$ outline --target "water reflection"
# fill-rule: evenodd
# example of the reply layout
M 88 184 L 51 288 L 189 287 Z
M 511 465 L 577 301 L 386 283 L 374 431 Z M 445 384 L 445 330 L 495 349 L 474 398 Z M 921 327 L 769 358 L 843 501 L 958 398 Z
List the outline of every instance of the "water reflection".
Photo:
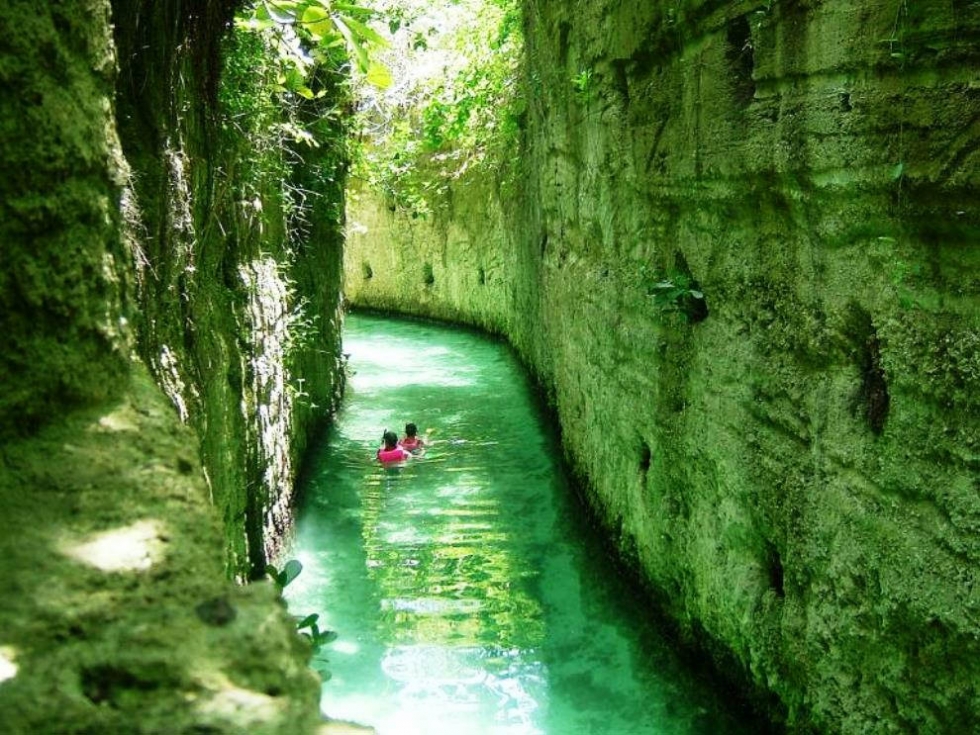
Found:
M 456 457 L 436 443 L 425 458 L 398 469 L 379 468 L 361 496 L 363 545 L 368 578 L 378 592 L 375 632 L 387 645 L 379 666 L 397 706 L 397 733 L 475 732 L 530 733 L 543 732 L 537 724 L 546 670 L 536 656 L 524 656 L 539 647 L 544 635 L 540 605 L 518 581 L 534 574 L 527 560 L 514 556 L 515 544 L 501 519 L 500 498 L 487 479 L 474 470 L 473 457 Z
M 678 667 L 664 644 L 652 636 L 628 591 L 615 590 L 608 566 L 579 539 L 584 532 L 568 499 L 554 444 L 544 431 L 517 363 L 504 348 L 470 334 L 411 323 L 356 316 L 349 318 L 345 342 L 354 372 L 346 402 L 332 435 L 317 457 L 300 518 L 294 555 L 304 563 L 304 572 L 286 591 L 294 613 L 316 612 L 341 636 L 326 652 L 332 678 L 323 685 L 323 708 L 332 716 L 372 724 L 384 735 L 533 735 L 755 732 L 739 725 L 712 695 Z M 408 420 L 436 431 L 426 457 L 397 467 L 380 467 L 372 458 L 384 428 L 401 429 Z

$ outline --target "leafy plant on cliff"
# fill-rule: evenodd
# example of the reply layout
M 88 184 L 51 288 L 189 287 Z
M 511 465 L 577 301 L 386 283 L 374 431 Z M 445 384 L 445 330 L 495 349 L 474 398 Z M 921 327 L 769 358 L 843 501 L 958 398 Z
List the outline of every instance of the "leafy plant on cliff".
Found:
M 294 559 L 286 562 L 282 570 L 277 569 L 274 565 L 268 563 L 265 567 L 265 576 L 276 584 L 281 593 L 288 585 L 298 577 L 302 570 L 302 563 Z
M 338 636 L 335 631 L 327 630 L 321 630 L 319 626 L 319 614 L 314 613 L 303 616 L 295 616 L 297 632 L 311 642 L 313 657 L 317 656 L 325 645 L 335 640 Z M 265 567 L 265 577 L 276 584 L 281 595 L 286 587 L 298 577 L 303 568 L 302 563 L 295 559 L 286 562 L 281 571 L 273 565 L 268 563 Z M 329 678 L 329 672 L 321 666 L 318 670 L 324 680 Z M 315 659 L 322 664 L 327 662 L 323 659 Z
M 290 209 L 293 198 L 287 188 L 290 177 L 289 146 L 320 147 L 325 136 L 316 136 L 305 127 L 299 116 L 299 100 L 280 83 L 283 77 L 281 62 L 272 49 L 272 38 L 262 32 L 239 29 L 226 42 L 223 57 L 224 65 L 218 94 L 226 143 L 243 149 L 241 155 L 227 157 L 235 169 L 221 171 L 223 180 L 235 182 L 235 196 L 241 218 L 258 226 L 263 217 L 262 190 L 267 190 L 269 181 L 278 181 L 284 208 Z
M 307 637 L 310 641 L 313 647 L 313 651 L 314 655 L 320 652 L 323 646 L 335 640 L 338 636 L 335 631 L 327 630 L 321 630 L 318 625 L 319 614 L 313 613 L 298 620 L 296 628 L 298 632 Z
M 450 183 L 471 169 L 509 172 L 524 110 L 518 91 L 518 64 L 522 43 L 520 10 L 515 0 L 444 0 L 435 4 L 415 0 L 389 0 L 382 5 L 389 22 L 389 48 L 382 57 L 394 71 L 397 82 L 384 92 L 361 85 L 358 96 L 361 144 L 355 156 L 354 173 L 383 195 L 392 207 L 405 209 L 424 216 Z
M 271 50 L 280 67 L 277 83 L 280 91 L 294 93 L 311 100 L 318 95 L 309 85 L 309 79 L 315 66 L 347 73 L 348 60 L 352 61 L 355 69 L 370 83 L 386 88 L 391 82 L 389 71 L 373 57 L 376 50 L 387 43 L 369 23 L 377 11 L 356 2 L 341 2 L 334 0 L 257 0 L 239 14 L 235 24 L 242 29 L 268 34 Z
M 704 294 L 696 280 L 689 274 L 680 270 L 673 270 L 661 277 L 647 282 L 647 294 L 653 297 L 654 304 L 662 312 L 674 312 L 683 314 L 689 322 L 698 322 L 707 317 L 707 307 Z
M 346 47 L 317 27 L 314 4 L 257 2 L 240 13 L 235 30 L 225 41 L 219 97 L 225 144 L 239 149 L 241 153 L 225 156 L 227 168 L 219 172 L 219 187 L 231 186 L 241 234 L 248 232 L 261 237 L 264 230 L 275 229 L 280 210 L 286 219 L 287 242 L 293 247 L 307 239 L 314 214 L 313 205 L 316 193 L 339 188 L 348 161 L 346 110 L 350 98 L 347 80 L 351 65 Z M 320 197 L 320 206 L 335 206 Z
M 592 69 L 584 69 L 570 80 L 576 96 L 581 103 L 587 103 L 593 99 L 595 93 Z

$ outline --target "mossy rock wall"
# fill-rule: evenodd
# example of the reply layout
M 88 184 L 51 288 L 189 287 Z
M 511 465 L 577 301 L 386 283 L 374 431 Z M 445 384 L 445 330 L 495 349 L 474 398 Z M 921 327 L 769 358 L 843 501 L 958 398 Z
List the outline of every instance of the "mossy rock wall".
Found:
M 33 13 L 29 3 L 9 3 L 0 16 L 5 41 L 0 50 L 0 156 L 4 173 L 0 180 L 0 325 L 5 347 L 0 353 L 0 437 L 28 434 L 60 416 L 67 408 L 98 403 L 115 396 L 128 371 L 129 331 L 126 326 L 126 281 L 131 278 L 130 258 L 118 236 L 120 219 L 117 201 L 123 174 L 118 139 L 110 122 L 116 66 L 103 3 L 93 2 Z
M 516 289 L 527 286 L 527 273 L 513 257 L 515 246 L 494 183 L 482 175 L 470 175 L 450 190 L 448 196 L 435 202 L 436 210 L 426 217 L 399 208 L 363 187 L 355 188 L 349 196 L 349 224 L 344 256 L 344 295 L 351 303 L 456 321 L 471 322 L 491 332 L 511 335 L 528 329 L 515 306 Z
M 793 730 L 954 733 L 977 722 L 980 663 L 980 411 L 980 126 L 980 4 L 973 2 L 565 2 L 529 0 L 525 6 L 528 114 L 520 191 L 502 201 L 490 176 L 464 178 L 424 221 L 363 194 L 352 206 L 345 292 L 352 303 L 467 321 L 506 333 L 547 387 L 560 417 L 567 457 L 589 487 L 590 501 L 626 559 L 640 568 L 683 631 L 767 694 Z M 685 276 L 684 296 L 664 301 L 657 283 Z
M 227 578 L 223 530 L 203 479 L 196 436 L 175 418 L 173 407 L 142 365 L 134 365 L 116 400 L 88 409 L 68 411 L 27 439 L 6 442 L 0 455 L 0 573 L 8 590 L 0 603 L 0 731 L 9 734 L 137 733 L 158 735 L 198 732 L 289 734 L 319 732 L 319 680 L 309 667 L 310 649 L 295 632 L 295 622 L 271 582 L 240 586 Z
M 224 2 L 137 2 L 110 7 L 108 0 L 68 0 L 56 3 L 7 2 L 0 7 L 0 193 L 0 319 L 6 342 L 0 361 L 0 579 L 0 733 L 327 733 L 319 715 L 319 681 L 309 667 L 310 652 L 272 582 L 236 585 L 229 572 L 242 577 L 276 551 L 302 445 L 331 407 L 337 388 L 340 193 L 307 172 L 292 172 L 305 189 L 334 202 L 303 224 L 301 239 L 271 183 L 247 201 L 253 211 L 269 206 L 268 227 L 234 216 L 241 201 L 236 161 L 255 152 L 217 127 L 216 84 L 232 4 Z
M 215 1 L 190 11 L 179 4 L 143 2 L 135 12 L 124 2 L 118 8 L 115 31 L 121 62 L 118 105 L 122 143 L 133 171 L 124 204 L 137 274 L 139 351 L 176 406 L 181 418 L 195 428 L 216 505 L 224 514 L 232 573 L 259 575 L 265 563 L 276 556 L 289 529 L 293 485 L 308 438 L 325 424 L 341 389 L 339 299 L 343 181 L 342 130 L 332 131 L 333 144 L 294 155 L 280 130 L 287 118 L 271 104 L 270 59 L 255 37 L 229 34 L 231 3 Z M 297 206 L 288 193 L 302 189 L 306 207 Z M 302 160 L 306 169 L 288 162 Z

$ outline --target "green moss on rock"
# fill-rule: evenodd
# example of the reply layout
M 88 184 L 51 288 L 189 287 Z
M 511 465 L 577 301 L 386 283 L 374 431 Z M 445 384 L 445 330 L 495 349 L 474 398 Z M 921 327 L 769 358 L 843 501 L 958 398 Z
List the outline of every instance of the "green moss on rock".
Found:
M 118 284 L 128 277 L 130 262 L 119 237 L 119 200 L 124 169 L 112 124 L 114 65 L 105 4 L 79 2 L 53 8 L 38 8 L 32 3 L 6 3 L 0 14 L 7 39 L 0 66 L 0 165 L 5 173 L 0 182 L 0 247 L 4 262 L 0 278 L 0 324 L 6 343 L 0 360 L 0 434 L 24 434 L 58 417 L 65 406 L 93 404 L 111 397 L 126 376 L 128 359 L 125 298 Z
M 72 412 L 30 440 L 6 443 L 0 456 L 0 485 L 5 511 L 0 522 L 0 573 L 9 589 L 0 608 L 0 654 L 4 661 L 5 680 L 0 683 L 0 729 L 4 732 L 96 732 L 170 733 L 212 729 L 222 732 L 277 733 L 314 732 L 318 725 L 318 681 L 306 664 L 310 657 L 272 583 L 239 588 L 225 577 L 221 529 L 202 479 L 194 435 L 176 421 L 173 410 L 143 369 L 137 368 L 125 399 L 96 411 Z
M 304 283 L 323 319 L 288 366 L 277 349 L 295 337 L 300 296 L 291 292 L 289 269 L 335 262 L 337 253 L 294 256 L 282 247 L 266 258 L 260 238 L 225 238 L 238 224 L 235 194 L 220 175 L 249 152 L 248 143 L 215 145 L 217 54 L 233 4 L 224 1 L 119 3 L 113 40 L 107 0 L 80 0 L 56 4 L 6 3 L 0 13 L 5 38 L 0 47 L 0 158 L 5 174 L 0 184 L 0 324 L 7 340 L 0 362 L 0 503 L 0 575 L 8 587 L 0 602 L 0 731 L 13 733 L 174 732 L 284 733 L 328 732 L 318 713 L 318 680 L 308 667 L 310 652 L 272 584 L 238 587 L 229 578 L 262 564 L 281 534 L 297 457 L 311 434 L 328 413 L 339 384 L 338 266 Z M 292 377 L 309 376 L 319 409 L 284 402 L 293 385 L 283 375 L 303 359 L 302 350 L 312 353 Z M 268 220 L 273 238 L 290 232 L 272 191 Z M 256 387 L 263 360 L 277 361 L 279 381 Z M 337 231 L 334 217 L 319 222 L 318 236 Z M 285 153 L 279 144 L 264 162 L 281 165 Z M 144 364 L 135 356 L 128 325 L 132 323 Z M 272 165 L 262 175 L 271 180 L 287 167 Z
M 506 334 L 547 387 L 564 428 L 565 451 L 597 514 L 626 557 L 635 561 L 683 632 L 747 682 L 792 730 L 953 732 L 980 717 L 974 690 L 980 658 L 977 610 L 977 468 L 980 427 L 976 406 L 979 262 L 970 243 L 979 219 L 976 126 L 980 97 L 967 81 L 980 67 L 975 44 L 980 14 L 944 3 L 773 3 L 751 8 L 722 3 L 543 2 L 526 7 L 528 120 L 517 196 L 495 193 L 490 182 L 463 177 L 427 223 L 388 209 L 366 194 L 354 201 L 345 293 L 356 304 L 466 321 Z M 676 268 L 681 256 L 711 312 L 696 324 L 658 306 L 647 285 Z M 416 278 L 418 262 L 440 264 L 429 287 Z M 589 69 L 590 94 L 577 94 L 571 81 Z

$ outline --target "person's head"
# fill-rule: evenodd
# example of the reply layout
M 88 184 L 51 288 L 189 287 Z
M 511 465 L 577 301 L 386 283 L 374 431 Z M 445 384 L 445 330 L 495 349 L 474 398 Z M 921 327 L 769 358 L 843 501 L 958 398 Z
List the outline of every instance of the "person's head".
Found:
M 383 439 L 385 446 L 387 450 L 393 449 L 397 446 L 398 438 L 395 432 L 386 430 L 383 435 Z
M 415 423 L 408 423 L 405 427 L 406 436 L 410 438 L 414 438 L 417 434 L 417 427 Z

